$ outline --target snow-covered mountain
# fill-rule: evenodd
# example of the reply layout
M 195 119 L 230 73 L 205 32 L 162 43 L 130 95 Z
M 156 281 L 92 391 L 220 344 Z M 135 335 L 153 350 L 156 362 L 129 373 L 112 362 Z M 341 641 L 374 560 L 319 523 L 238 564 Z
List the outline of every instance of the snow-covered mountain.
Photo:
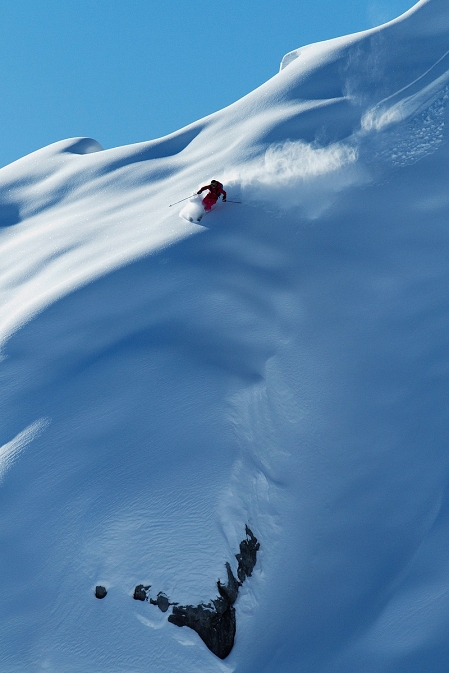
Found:
M 446 673 L 449 665 L 449 407 L 449 190 L 448 186 L 449 6 L 446 0 L 421 0 L 410 12 L 378 29 L 301 48 L 285 56 L 279 74 L 237 103 L 163 139 L 107 151 L 91 139 L 72 139 L 53 144 L 0 170 L 0 337 L 2 342 L 0 452 L 0 671 L 6 673 L 299 673 Z M 248 526 L 260 545 L 254 569 L 241 586 L 235 603 L 236 645 L 224 660 L 214 655 L 192 629 L 169 623 L 175 606 L 210 604 L 229 579 L 241 569 L 237 556 Z M 182 204 L 171 206 L 214 178 L 223 181 L 231 203 L 221 203 L 198 226 L 178 217 Z M 149 601 L 132 600 L 137 585 L 143 585 Z M 98 585 L 108 590 L 102 601 L 93 595 Z

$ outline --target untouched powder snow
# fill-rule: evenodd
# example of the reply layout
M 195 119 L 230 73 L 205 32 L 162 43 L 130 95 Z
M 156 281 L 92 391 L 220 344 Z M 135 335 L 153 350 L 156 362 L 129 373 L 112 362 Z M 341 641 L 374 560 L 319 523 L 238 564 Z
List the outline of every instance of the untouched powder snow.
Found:
M 447 0 L 423 0 L 399 19 L 370 31 L 305 47 L 289 54 L 277 76 L 235 104 L 163 139 L 107 151 L 88 138 L 66 139 L 0 169 L 0 338 L 2 345 L 0 451 L 0 670 L 5 673 L 418 673 L 447 673 L 449 658 L 449 405 L 449 191 L 448 187 L 449 7 Z M 235 602 L 237 629 L 234 649 L 223 662 L 212 654 L 193 630 L 168 623 L 170 612 L 132 598 L 136 584 L 150 585 L 151 599 L 161 592 L 182 606 L 206 603 L 217 596 L 217 580 L 226 581 L 226 562 L 236 574 L 239 547 L 248 525 L 261 543 L 256 565 Z M 183 204 L 168 207 L 214 177 L 223 182 L 232 203 L 219 204 L 198 226 L 178 217 Z M 103 601 L 93 596 L 97 584 L 108 589 Z

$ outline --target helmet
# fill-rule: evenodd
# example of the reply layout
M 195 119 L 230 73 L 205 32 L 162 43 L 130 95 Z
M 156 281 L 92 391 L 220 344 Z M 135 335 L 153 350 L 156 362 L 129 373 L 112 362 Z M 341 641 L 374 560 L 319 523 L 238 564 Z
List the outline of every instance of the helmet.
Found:
M 212 179 L 210 184 L 213 185 L 219 185 L 223 184 L 218 181 L 214 179 L 213 181 Z

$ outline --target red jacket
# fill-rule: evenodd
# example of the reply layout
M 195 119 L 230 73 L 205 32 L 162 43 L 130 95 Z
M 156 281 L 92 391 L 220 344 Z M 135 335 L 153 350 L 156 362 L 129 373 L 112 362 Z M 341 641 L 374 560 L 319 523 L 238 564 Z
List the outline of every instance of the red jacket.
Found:
M 205 190 L 208 189 L 216 198 L 217 199 L 222 195 L 224 200 L 226 200 L 227 196 L 226 192 L 223 188 L 221 184 L 222 183 L 217 183 L 214 185 L 210 184 L 202 187 L 197 193 L 199 194 Z

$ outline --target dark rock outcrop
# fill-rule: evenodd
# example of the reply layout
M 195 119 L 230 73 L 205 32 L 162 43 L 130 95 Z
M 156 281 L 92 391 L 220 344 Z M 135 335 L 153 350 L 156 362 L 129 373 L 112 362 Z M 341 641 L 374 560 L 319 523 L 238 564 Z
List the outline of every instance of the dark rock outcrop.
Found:
M 235 602 L 238 596 L 239 587 L 241 586 L 235 577 L 232 571 L 230 564 L 227 561 L 225 565 L 227 572 L 227 584 L 222 584 L 218 579 L 217 586 L 221 599 L 228 601 L 229 604 L 233 605 Z
M 136 586 L 134 591 L 133 598 L 136 600 L 144 601 L 148 600 L 148 595 L 147 593 L 150 588 L 151 585 L 147 585 L 145 586 L 141 584 Z
M 236 555 L 238 566 L 237 572 L 239 581 L 234 576 L 230 564 L 226 562 L 227 578 L 227 583 L 217 582 L 219 597 L 207 604 L 180 606 L 175 605 L 168 621 L 180 627 L 187 626 L 195 631 L 214 654 L 221 659 L 225 659 L 231 652 L 234 642 L 236 630 L 236 621 L 234 604 L 237 599 L 239 589 L 246 577 L 250 577 L 255 566 L 260 545 L 250 529 L 246 526 L 247 539 L 240 543 L 240 553 Z
M 205 644 L 215 655 L 221 659 L 225 659 L 230 653 L 233 647 L 236 629 L 235 609 L 229 605 L 224 612 L 216 611 L 215 606 L 209 605 L 201 604 L 195 607 L 193 606 L 177 606 L 173 608 L 173 613 L 168 617 L 168 621 L 180 627 L 187 626 L 196 631 Z
M 149 598 L 149 602 L 152 604 L 158 606 L 161 611 L 165 613 L 168 609 L 170 605 L 175 605 L 174 603 L 170 603 L 168 598 L 163 592 L 159 592 L 156 599 Z
M 246 526 L 246 532 L 247 538 L 240 543 L 240 553 L 235 555 L 238 562 L 238 566 L 237 573 L 240 583 L 244 582 L 246 578 L 251 576 L 257 560 L 257 552 L 261 546 L 248 526 Z
M 95 589 L 95 597 L 99 599 L 103 599 L 107 594 L 107 592 L 106 588 L 100 585 L 97 585 Z
M 191 605 L 180 606 L 176 603 L 171 602 L 165 593 L 159 592 L 154 600 L 149 595 L 150 585 L 140 584 L 136 586 L 133 596 L 135 600 L 147 601 L 156 606 L 164 613 L 168 611 L 169 607 L 173 606 L 172 612 L 168 617 L 168 621 L 179 627 L 187 626 L 196 632 L 211 652 L 221 659 L 225 659 L 230 653 L 233 647 L 236 630 L 236 615 L 234 605 L 238 597 L 239 589 L 247 577 L 251 576 L 257 560 L 257 555 L 260 545 L 250 529 L 246 525 L 246 539 L 240 543 L 240 551 L 236 556 L 238 564 L 237 570 L 238 580 L 234 575 L 230 564 L 226 562 L 227 581 L 224 583 L 219 580 L 217 582 L 218 595 L 216 599 L 195 606 Z
M 195 631 L 214 654 L 221 659 L 225 659 L 231 651 L 234 643 L 236 628 L 235 608 L 233 606 L 238 595 L 238 583 L 233 574 L 229 564 L 227 562 L 228 582 L 225 586 L 218 580 L 217 585 L 220 596 L 208 604 L 201 604 L 197 606 L 174 606 L 172 614 L 168 617 L 168 621 L 180 627 L 187 626 Z

